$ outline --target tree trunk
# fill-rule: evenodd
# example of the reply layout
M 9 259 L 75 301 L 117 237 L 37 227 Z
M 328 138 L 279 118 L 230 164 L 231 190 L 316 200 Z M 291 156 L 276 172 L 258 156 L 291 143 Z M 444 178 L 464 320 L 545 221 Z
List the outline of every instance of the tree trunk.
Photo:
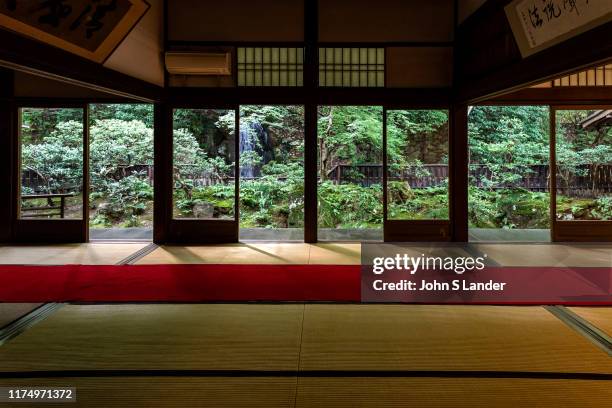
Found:
M 333 122 L 333 107 L 330 107 L 328 118 L 327 126 L 325 131 L 323 137 L 320 138 L 319 145 L 319 165 L 320 167 L 319 172 L 321 181 L 327 180 L 327 173 L 329 170 L 329 162 L 330 157 L 329 152 L 327 146 L 325 142 L 326 138 L 330 136 L 332 132 Z

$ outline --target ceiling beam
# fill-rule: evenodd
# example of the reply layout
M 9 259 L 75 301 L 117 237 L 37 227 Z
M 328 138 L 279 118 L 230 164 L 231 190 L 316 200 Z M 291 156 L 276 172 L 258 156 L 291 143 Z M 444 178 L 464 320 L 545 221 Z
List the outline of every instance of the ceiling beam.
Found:
M 489 0 L 457 29 L 456 90 L 456 101 L 464 103 L 474 103 L 566 74 L 584 68 L 596 65 L 612 58 L 612 22 L 607 23 L 523 59 L 505 14 L 504 7 L 512 0 Z
M 41 76 L 125 98 L 146 102 L 152 102 L 160 100 L 163 93 L 163 88 L 107 68 L 97 63 L 83 58 L 68 52 L 25 37 L 12 32 L 0 29 L 0 66 Z
M 508 93 L 501 95 L 491 99 L 482 101 L 477 104 L 482 105 L 490 105 L 506 104 L 510 105 L 525 104 L 525 105 L 536 104 L 549 105 L 553 100 L 555 105 L 605 104 L 609 104 L 612 91 L 612 87 L 608 86 L 595 86 L 571 87 L 559 86 L 561 87 L 539 88 L 524 88 Z

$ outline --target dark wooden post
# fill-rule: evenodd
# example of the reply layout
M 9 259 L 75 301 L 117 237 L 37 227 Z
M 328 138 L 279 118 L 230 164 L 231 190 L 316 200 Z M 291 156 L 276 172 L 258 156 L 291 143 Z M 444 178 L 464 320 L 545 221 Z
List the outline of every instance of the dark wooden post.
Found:
M 14 194 L 16 181 L 14 177 L 14 160 L 15 134 L 13 130 L 14 112 L 12 101 L 14 93 L 14 76 L 13 71 L 1 68 L 0 70 L 0 164 L 0 242 L 9 242 L 12 238 L 12 223 L 14 212 L 14 202 L 15 198 Z
M 172 128 L 171 121 L 169 117 L 171 114 L 166 103 L 156 103 L 154 106 L 154 209 L 154 222 L 153 241 L 158 244 L 166 243 L 167 239 L 167 231 L 170 220 L 172 208 L 171 184 L 172 176 Z
M 65 197 L 62 195 L 60 198 L 60 218 L 63 219 L 65 218 Z M 86 204 L 85 204 L 83 205 L 88 205 Z
M 451 229 L 452 241 L 464 242 L 468 242 L 468 127 L 467 106 L 463 105 L 453 106 L 450 119 L 451 123 L 449 166 L 449 182 Z
M 304 65 L 304 88 L 306 97 L 305 106 L 305 146 L 304 169 L 305 176 L 304 181 L 304 241 L 308 243 L 317 242 L 317 165 L 317 92 L 318 54 L 317 50 L 318 34 L 318 1 L 306 0 L 304 4 L 304 48 L 305 52 Z

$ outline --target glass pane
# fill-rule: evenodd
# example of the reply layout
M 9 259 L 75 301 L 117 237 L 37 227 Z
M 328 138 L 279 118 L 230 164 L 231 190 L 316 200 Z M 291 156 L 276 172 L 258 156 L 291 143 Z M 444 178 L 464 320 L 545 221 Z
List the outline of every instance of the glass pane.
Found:
M 469 231 L 470 241 L 550 241 L 549 157 L 549 108 L 544 106 L 476 106 L 469 108 L 468 123 L 469 167 Z
M 557 177 L 556 220 L 612 220 L 612 108 L 601 110 L 556 110 L 556 147 Z
M 20 168 L 21 188 L 20 219 L 82 219 L 83 215 L 83 110 L 79 108 L 21 108 L 20 113 L 19 139 L 20 143 Z
M 303 240 L 304 210 L 304 112 L 303 106 L 241 106 L 240 113 L 239 149 L 240 153 L 240 238 L 250 240 Z
M 387 186 L 388 212 L 387 219 L 394 220 L 449 219 L 448 179 L 449 127 L 447 110 L 393 110 L 387 112 L 387 149 L 388 175 Z
M 148 104 L 92 104 L 89 108 L 89 135 L 90 193 L 89 197 L 90 239 L 151 239 L 153 224 L 153 106 Z
M 318 235 L 320 240 L 382 240 L 383 236 L 382 228 L 383 218 L 382 185 L 382 108 L 377 106 L 326 106 L 318 108 Z
M 210 219 L 235 220 L 235 111 L 215 109 L 175 109 L 173 115 L 173 178 L 174 182 L 173 197 L 173 218 Z

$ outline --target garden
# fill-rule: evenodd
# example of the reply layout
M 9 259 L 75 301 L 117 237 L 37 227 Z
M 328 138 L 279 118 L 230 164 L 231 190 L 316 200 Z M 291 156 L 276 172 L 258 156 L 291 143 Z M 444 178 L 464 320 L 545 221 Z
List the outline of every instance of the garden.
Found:
M 234 219 L 236 170 L 240 173 L 240 228 L 304 228 L 304 112 L 301 106 L 241 106 L 237 132 L 234 110 L 178 109 L 174 111 L 173 177 L 174 181 L 173 208 L 174 218 Z M 530 106 L 477 106 L 469 111 L 469 226 L 481 228 L 549 228 L 549 108 Z M 370 106 L 323 106 L 318 111 L 318 177 L 319 229 L 381 229 L 383 220 L 382 189 L 382 108 Z M 90 221 L 91 228 L 151 227 L 153 200 L 153 114 L 151 105 L 127 104 L 94 104 L 89 111 Z M 387 111 L 388 219 L 448 219 L 448 113 L 443 110 L 391 110 Z M 612 134 L 609 116 L 598 117 L 598 110 L 557 110 L 557 220 L 612 220 Z M 46 199 L 35 199 L 40 194 L 67 194 L 64 218 L 79 218 L 82 214 L 83 118 L 81 109 L 27 108 L 21 113 L 21 193 L 35 198 L 22 201 L 22 210 L 43 205 Z

